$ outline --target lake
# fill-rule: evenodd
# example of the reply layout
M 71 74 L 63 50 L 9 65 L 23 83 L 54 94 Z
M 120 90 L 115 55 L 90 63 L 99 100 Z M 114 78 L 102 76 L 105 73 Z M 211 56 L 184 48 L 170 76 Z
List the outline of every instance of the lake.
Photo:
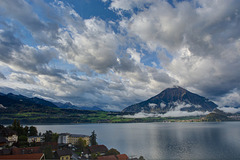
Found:
M 45 132 L 47 130 L 51 130 L 58 133 L 63 133 L 67 132 L 77 134 L 83 134 L 90 135 L 93 130 L 95 130 L 97 137 L 97 143 L 106 145 L 109 148 L 115 148 L 122 153 L 125 153 L 129 156 L 134 156 L 138 157 L 142 155 L 146 159 L 223 159 L 240 159 L 240 122 L 234 122 L 206 123 L 200 122 L 202 123 L 135 123 L 105 124 L 92 124 L 46 125 L 35 125 L 39 132 Z

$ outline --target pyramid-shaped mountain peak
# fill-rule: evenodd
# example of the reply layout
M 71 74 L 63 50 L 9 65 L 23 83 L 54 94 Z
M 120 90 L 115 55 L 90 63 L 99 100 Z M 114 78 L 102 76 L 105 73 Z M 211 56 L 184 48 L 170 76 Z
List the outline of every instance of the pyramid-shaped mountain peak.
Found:
M 186 111 L 190 112 L 197 111 L 211 111 L 217 107 L 217 105 L 204 97 L 200 96 L 185 89 L 179 86 L 175 86 L 172 88 L 167 88 L 157 95 L 147 100 L 130 106 L 124 109 L 123 112 L 133 112 L 137 113 L 143 111 L 149 113 L 153 113 L 151 112 L 158 113 L 165 113 L 171 110 L 174 110 L 176 107 L 182 111 Z

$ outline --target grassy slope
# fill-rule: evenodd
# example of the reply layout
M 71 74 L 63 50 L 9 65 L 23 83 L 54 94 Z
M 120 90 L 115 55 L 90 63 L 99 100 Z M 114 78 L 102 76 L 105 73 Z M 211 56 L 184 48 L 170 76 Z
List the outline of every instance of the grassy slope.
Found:
M 71 110 L 57 109 L 55 112 L 51 111 L 52 112 L 45 111 L 47 112 L 31 112 L 5 113 L 1 113 L 0 119 L 0 123 L 5 124 L 11 123 L 14 119 L 18 119 L 22 122 L 20 123 L 29 124 L 51 123 L 128 123 L 133 122 L 131 123 L 138 122 L 153 122 L 174 121 L 180 121 L 192 119 L 197 119 L 200 117 L 192 117 L 170 118 L 157 117 L 139 118 L 124 118 L 122 117 L 122 113 L 114 112 L 115 113 L 110 112 L 100 111 L 85 111 Z

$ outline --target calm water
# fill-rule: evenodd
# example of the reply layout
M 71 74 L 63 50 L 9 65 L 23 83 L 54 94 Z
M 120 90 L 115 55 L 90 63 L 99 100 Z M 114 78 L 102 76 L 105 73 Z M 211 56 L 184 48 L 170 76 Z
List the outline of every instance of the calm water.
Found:
M 66 125 L 35 125 L 41 133 L 47 130 L 51 130 L 58 133 L 66 132 L 78 134 L 83 134 L 90 135 L 93 130 L 95 130 L 97 135 L 97 140 L 99 144 L 104 144 L 109 148 L 115 148 L 122 153 L 125 153 L 129 156 L 135 156 L 139 157 L 141 154 L 146 159 L 219 159 L 240 159 L 240 122 L 224 122 L 220 123 L 146 123 L 114 124 L 88 124 Z

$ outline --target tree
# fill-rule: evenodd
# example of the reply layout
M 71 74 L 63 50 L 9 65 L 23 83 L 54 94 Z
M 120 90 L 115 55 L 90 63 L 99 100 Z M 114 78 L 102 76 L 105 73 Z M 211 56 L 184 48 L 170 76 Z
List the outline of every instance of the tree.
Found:
M 77 150 L 81 152 L 82 152 L 87 145 L 86 146 L 86 141 L 81 138 L 79 138 L 76 144 Z
M 20 147 L 24 147 L 28 146 L 27 138 L 28 137 L 24 135 L 20 135 L 18 138 L 18 146 Z
M 108 155 L 116 155 L 120 154 L 120 152 L 113 148 L 112 148 L 105 154 Z
M 48 130 L 50 131 L 46 131 L 44 134 L 43 133 L 45 142 L 51 142 L 52 138 L 52 134 L 53 134 L 51 130 Z
M 95 129 L 92 133 L 91 137 L 90 135 L 90 139 L 91 147 L 93 145 L 97 145 L 96 139 L 97 139 L 96 135 L 97 136 L 95 133 Z
M 24 128 L 20 125 L 20 121 L 15 119 L 14 120 L 11 126 L 7 126 L 10 128 L 15 131 L 16 131 L 18 136 L 23 135 L 28 136 L 24 134 L 25 132 L 24 133 Z
M 46 159 L 52 159 L 53 157 L 52 149 L 51 146 L 46 146 L 43 151 Z
M 4 126 L 0 124 L 0 129 L 4 129 L 5 127 Z
M 51 142 L 58 142 L 58 137 L 60 136 L 56 133 L 53 133 L 52 135 Z
M 29 136 L 37 136 L 38 132 L 36 128 L 37 127 L 31 126 L 30 125 L 29 132 Z
M 57 133 L 53 133 L 50 129 L 49 131 L 47 131 L 44 133 L 43 134 L 45 142 L 57 142 L 58 140 L 58 134 Z
M 145 160 L 143 156 L 141 156 L 140 155 L 139 160 Z
M 20 121 L 15 119 L 14 120 L 12 124 L 12 129 L 16 131 L 20 128 Z
M 28 136 L 29 134 L 29 128 L 30 127 L 26 126 L 24 128 L 24 135 Z

